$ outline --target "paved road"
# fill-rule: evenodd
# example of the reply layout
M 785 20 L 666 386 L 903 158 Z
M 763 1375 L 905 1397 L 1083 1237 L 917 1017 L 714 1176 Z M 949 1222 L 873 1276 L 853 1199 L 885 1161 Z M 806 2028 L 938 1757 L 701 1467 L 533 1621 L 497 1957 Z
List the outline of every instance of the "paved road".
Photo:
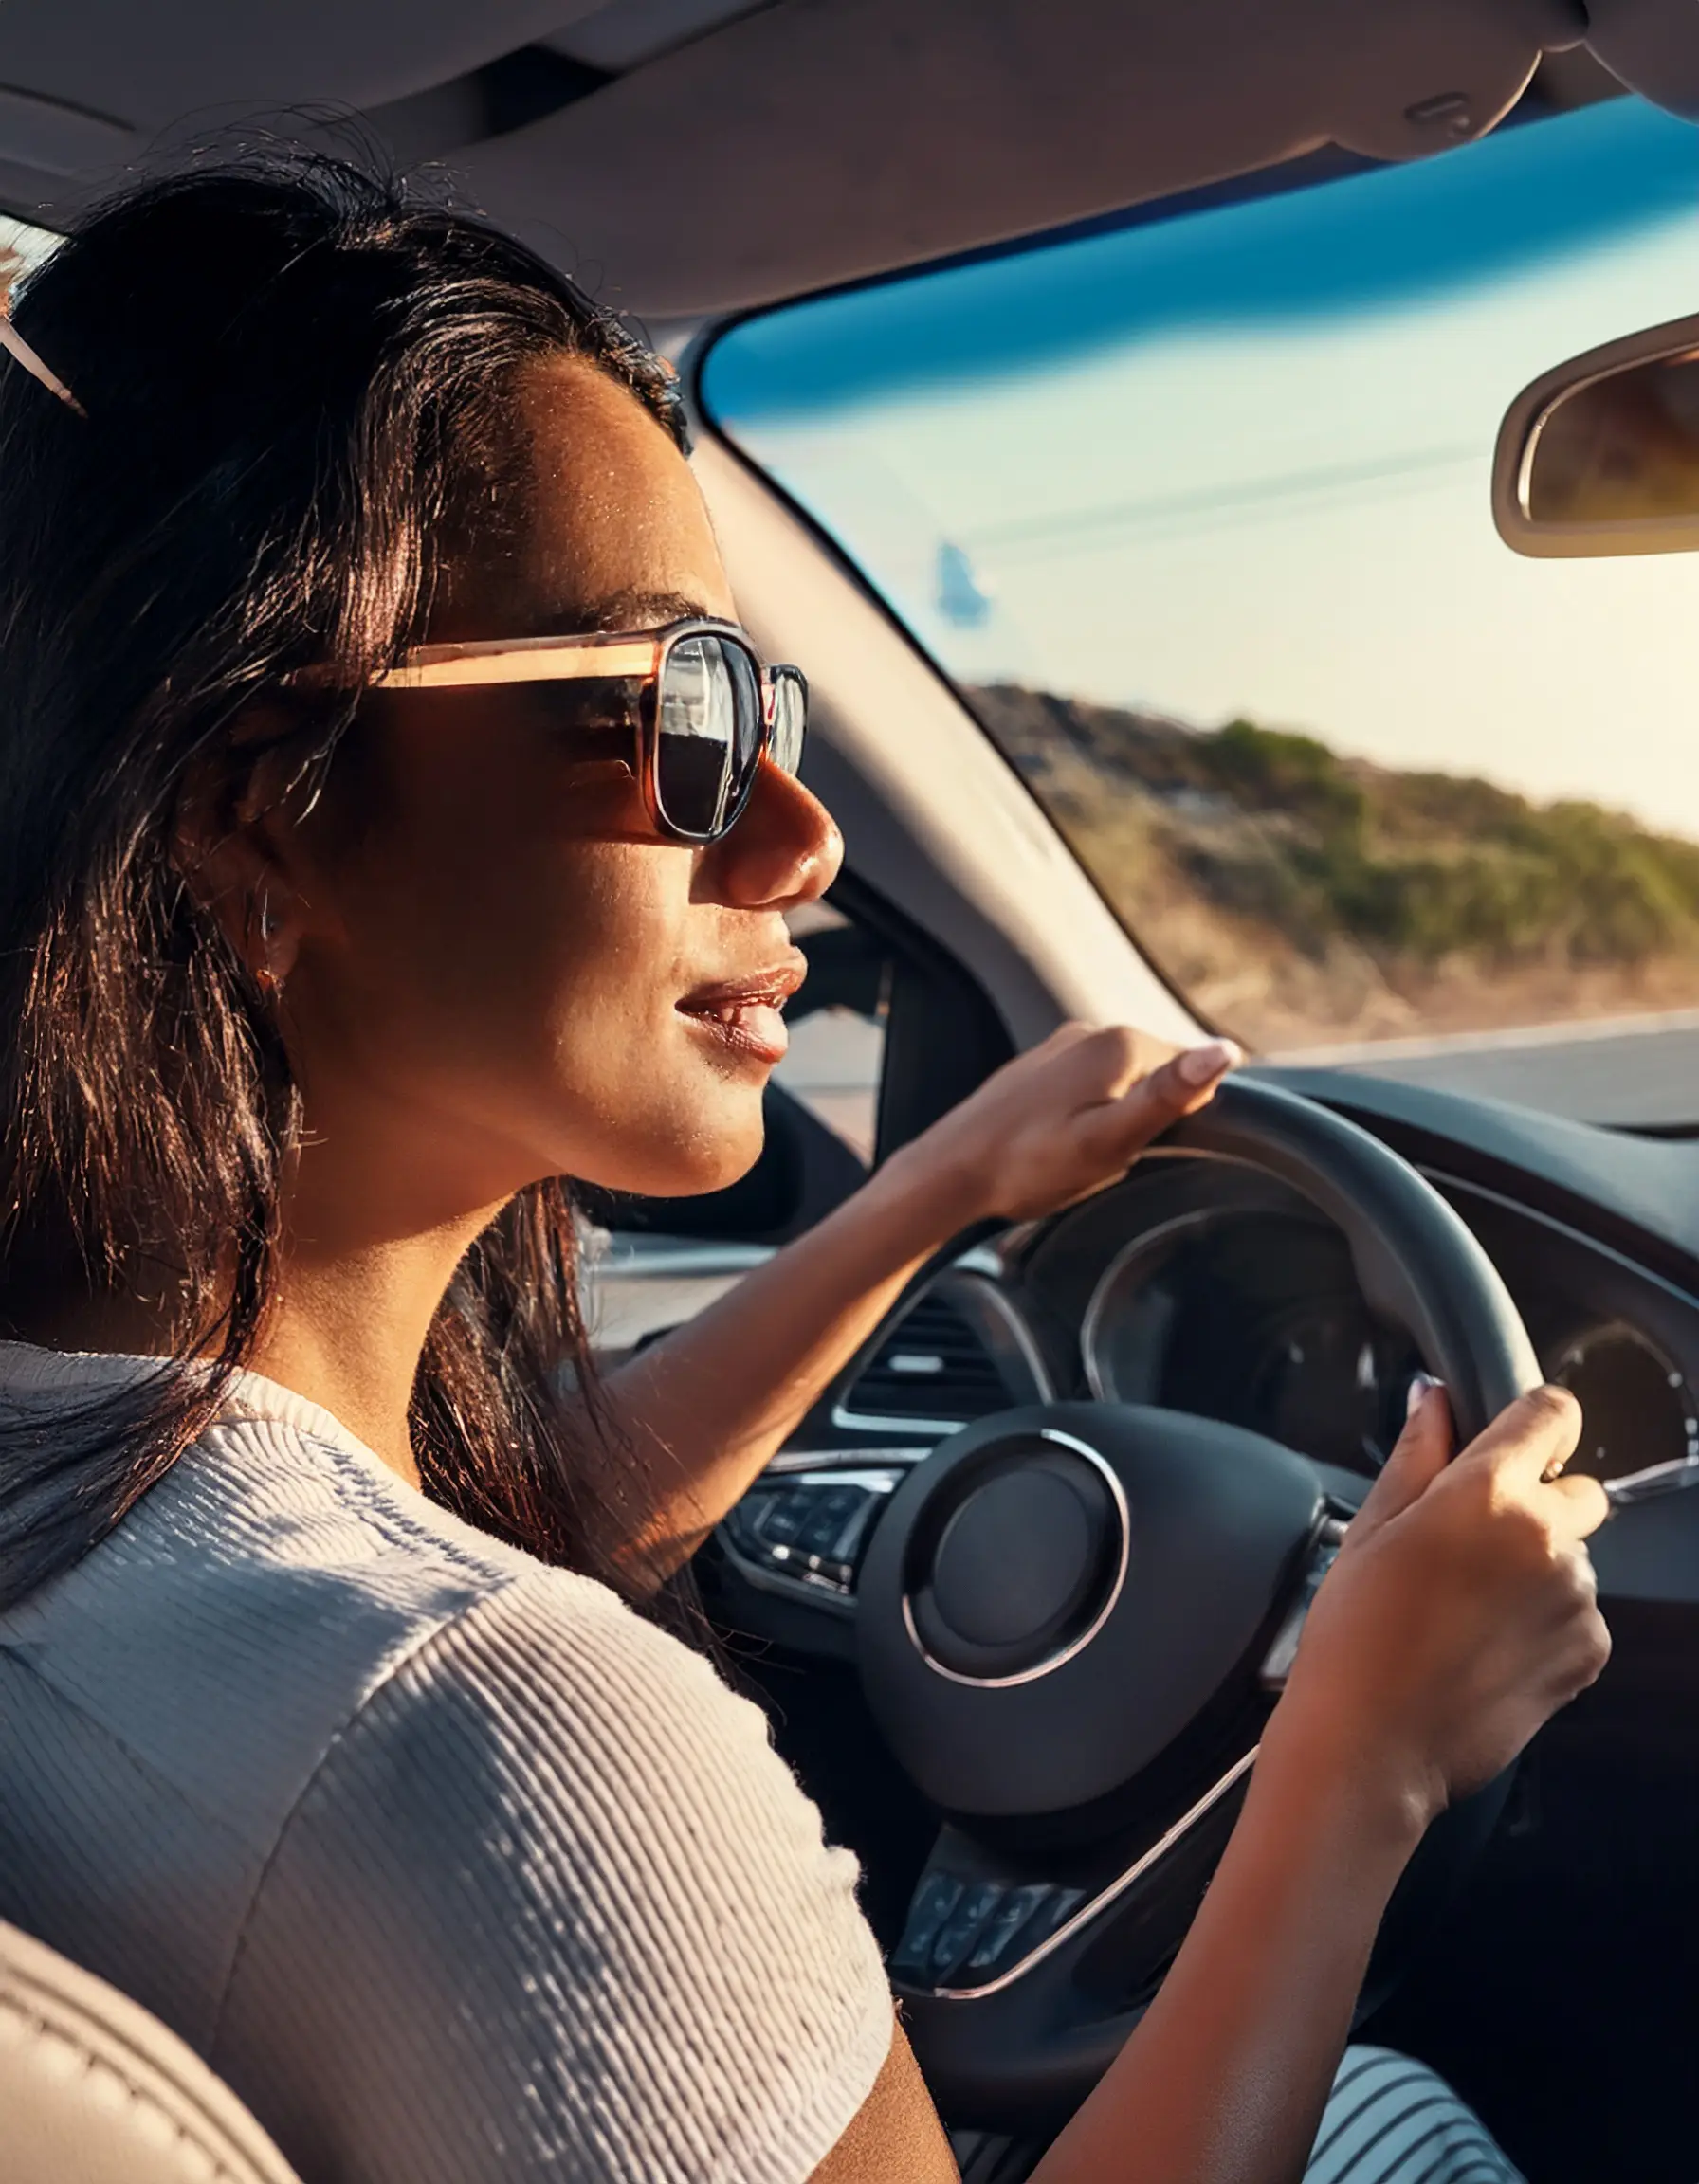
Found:
M 1699 1010 L 1509 1031 L 1463 1034 L 1445 1039 L 1411 1039 L 1289 1052 L 1270 1058 L 1289 1065 L 1331 1065 L 1530 1105 L 1578 1119 L 1609 1124 L 1699 1123 Z M 798 1024 L 792 1058 L 778 1075 L 865 1154 L 871 1137 L 872 1092 L 880 1064 L 880 1035 L 875 1028 L 834 1009 Z
M 1699 1123 L 1699 1009 L 1511 1031 L 1463 1034 L 1447 1039 L 1410 1039 L 1285 1053 L 1270 1058 L 1290 1065 L 1330 1065 L 1455 1091 L 1524 1103 L 1585 1121 L 1622 1124 Z M 877 1028 L 834 1009 L 799 1023 L 791 1059 L 778 1072 L 782 1080 L 864 1153 L 870 1148 L 873 1088 L 878 1077 L 881 1039 Z
M 1522 1103 L 1578 1119 L 1617 1125 L 1699 1123 L 1699 1010 L 1657 1015 L 1603 1020 L 1589 1025 L 1468 1035 L 1442 1041 L 1403 1040 L 1353 1047 L 1320 1048 L 1278 1055 L 1280 1064 L 1342 1066 L 1366 1074 Z
M 1525 1029 L 1313 1048 L 1269 1058 L 1288 1065 L 1331 1065 L 1530 1105 L 1578 1119 L 1611 1124 L 1699 1123 L 1699 1010 Z M 880 1034 L 875 1028 L 834 1009 L 798 1024 L 792 1055 L 777 1074 L 784 1082 L 865 1155 L 870 1148 L 873 1093 L 880 1064 Z

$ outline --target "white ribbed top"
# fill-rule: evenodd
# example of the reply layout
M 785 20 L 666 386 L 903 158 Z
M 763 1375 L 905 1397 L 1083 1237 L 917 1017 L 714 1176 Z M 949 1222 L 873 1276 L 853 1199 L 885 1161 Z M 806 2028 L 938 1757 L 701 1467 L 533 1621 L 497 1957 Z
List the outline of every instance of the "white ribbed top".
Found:
M 823 1843 L 820 1817 L 771 1747 L 764 1718 L 700 1659 L 591 1580 L 551 1569 L 437 1510 L 320 1408 L 255 1375 L 242 1375 L 224 1416 L 100 1548 L 0 1622 L 0 1913 L 138 1999 L 197 2048 L 252 2109 L 308 2184 L 804 2184 L 868 2095 L 891 2041 L 891 2006 L 876 1947 L 855 1903 L 855 1861 Z M 57 1354 L 0 1343 L 0 1400 L 50 1414 L 155 1369 L 151 1360 Z

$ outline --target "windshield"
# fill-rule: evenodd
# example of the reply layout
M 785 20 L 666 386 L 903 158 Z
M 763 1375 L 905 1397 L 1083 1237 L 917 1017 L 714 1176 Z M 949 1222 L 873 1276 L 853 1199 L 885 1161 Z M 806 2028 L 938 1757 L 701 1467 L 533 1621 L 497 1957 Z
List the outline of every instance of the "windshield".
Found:
M 1501 413 L 1525 382 L 1576 350 L 1699 308 L 1699 131 L 1628 97 L 1503 132 L 1436 159 L 1129 224 L 789 306 L 734 327 L 709 350 L 701 382 L 708 414 L 838 541 L 962 691 L 1153 960 L 1204 1016 L 1269 1055 L 1349 1061 L 1612 1119 L 1656 1123 L 1699 1119 L 1699 560 L 1529 561 L 1503 547 L 1489 520 L 1489 464 Z M 1626 1086 L 1615 1040 L 1646 1030 Z

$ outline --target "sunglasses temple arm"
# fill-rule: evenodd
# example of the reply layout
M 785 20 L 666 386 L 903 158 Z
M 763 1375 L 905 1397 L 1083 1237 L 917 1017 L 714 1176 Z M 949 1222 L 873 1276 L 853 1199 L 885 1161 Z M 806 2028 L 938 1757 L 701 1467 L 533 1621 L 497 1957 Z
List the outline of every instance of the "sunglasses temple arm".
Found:
M 86 412 L 72 391 L 51 370 L 13 325 L 8 313 L 0 309 L 0 345 L 33 377 L 79 415 L 86 418 Z

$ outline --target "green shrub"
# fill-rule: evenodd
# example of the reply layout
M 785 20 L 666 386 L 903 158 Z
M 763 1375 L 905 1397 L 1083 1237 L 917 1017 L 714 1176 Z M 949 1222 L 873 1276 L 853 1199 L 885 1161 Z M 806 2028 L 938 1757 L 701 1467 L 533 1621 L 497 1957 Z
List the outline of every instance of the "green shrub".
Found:
M 1457 956 L 1498 967 L 1541 960 L 1629 967 L 1676 953 L 1699 956 L 1699 844 L 1653 832 L 1625 816 L 1577 799 L 1542 806 L 1479 777 L 1384 768 L 1344 759 L 1315 737 L 1237 719 L 1212 733 L 1157 717 L 1002 685 L 972 693 L 986 724 L 1030 778 L 1046 785 L 1049 757 L 1062 747 L 1086 766 L 1105 804 L 1146 815 L 1141 840 L 1160 846 L 1202 898 L 1223 911 L 1262 923 L 1311 956 L 1343 937 L 1381 957 L 1431 969 Z M 1090 863 L 1090 818 L 1077 791 L 1067 797 L 1069 828 Z

